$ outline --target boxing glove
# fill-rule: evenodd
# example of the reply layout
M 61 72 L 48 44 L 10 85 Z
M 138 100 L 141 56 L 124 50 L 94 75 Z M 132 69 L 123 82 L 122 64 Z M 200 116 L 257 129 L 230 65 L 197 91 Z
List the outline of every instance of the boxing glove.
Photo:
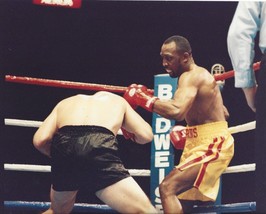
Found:
M 145 109 L 151 112 L 152 112 L 154 103 L 160 98 L 152 96 L 150 92 L 149 93 L 146 86 L 133 84 L 129 86 L 124 94 L 124 97 L 132 107 L 140 106 Z
M 133 88 L 137 87 L 137 84 L 131 84 L 126 90 L 126 91 L 123 96 L 126 101 L 127 99 L 127 101 L 133 109 L 136 109 L 138 106 L 136 101 L 134 101 L 136 100 L 132 98 L 132 95 L 135 89 Z
M 134 134 L 129 132 L 123 128 L 121 126 L 121 130 L 123 135 L 125 139 L 129 139 L 133 141 L 134 143 L 135 141 L 136 143 L 135 136 Z
M 175 125 L 177 126 L 172 127 L 170 131 L 170 139 L 175 149 L 179 150 L 183 150 L 185 145 L 186 139 L 186 127 L 179 125 Z

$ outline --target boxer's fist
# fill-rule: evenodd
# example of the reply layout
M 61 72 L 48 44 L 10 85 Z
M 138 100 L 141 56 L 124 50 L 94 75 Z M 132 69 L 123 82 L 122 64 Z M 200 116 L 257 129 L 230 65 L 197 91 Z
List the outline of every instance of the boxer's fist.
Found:
M 129 132 L 122 128 L 121 129 L 122 133 L 125 139 L 129 139 L 134 142 L 136 142 L 135 137 L 135 135 L 134 134 Z
M 175 148 L 175 149 L 179 150 L 183 150 L 185 145 L 186 139 L 186 127 L 179 125 L 175 125 L 177 126 L 172 127 L 170 131 L 170 139 L 172 143 Z
M 124 97 L 133 108 L 137 106 L 140 106 L 149 111 L 152 112 L 155 101 L 159 98 L 152 96 L 150 92 L 148 92 L 147 87 L 146 87 L 142 85 L 131 84 L 127 89 L 124 95 Z
M 133 96 L 136 90 L 137 84 L 131 84 L 126 90 L 126 91 L 123 96 L 126 101 L 127 99 L 127 101 L 133 109 L 136 109 L 138 106 L 137 102 L 134 97 L 135 96 Z

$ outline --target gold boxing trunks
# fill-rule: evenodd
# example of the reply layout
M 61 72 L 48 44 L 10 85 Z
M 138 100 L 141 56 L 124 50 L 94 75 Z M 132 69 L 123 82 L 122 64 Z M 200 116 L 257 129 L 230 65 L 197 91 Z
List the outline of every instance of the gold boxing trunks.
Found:
M 234 139 L 230 133 L 228 129 L 228 125 L 226 121 L 222 121 L 218 122 L 211 123 L 195 126 L 187 126 L 186 129 L 187 134 L 185 147 L 182 154 L 179 165 L 175 167 L 182 171 L 187 169 L 198 164 L 202 164 L 200 170 L 192 188 L 178 196 L 179 199 L 188 200 L 215 201 L 217 197 L 219 189 L 220 181 L 220 177 L 229 164 L 234 154 Z

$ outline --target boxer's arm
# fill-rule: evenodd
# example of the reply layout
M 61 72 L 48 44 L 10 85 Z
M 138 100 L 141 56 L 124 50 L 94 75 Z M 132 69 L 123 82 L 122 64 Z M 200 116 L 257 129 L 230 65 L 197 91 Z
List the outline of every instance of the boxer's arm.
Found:
M 122 135 L 123 133 L 124 138 L 128 140 L 129 139 L 134 142 L 136 142 L 136 138 L 135 134 L 129 132 L 123 128 L 121 126 Z
M 201 80 L 199 80 L 198 76 L 188 74 L 184 74 L 180 76 L 178 88 L 174 95 L 174 98 L 169 100 L 161 100 L 157 97 L 152 96 L 146 89 L 148 89 L 144 86 L 134 84 L 130 86 L 124 96 L 125 99 L 130 103 L 134 105 L 138 105 L 149 111 L 152 111 L 168 119 L 174 119 L 178 121 L 184 120 L 188 111 L 189 111 L 193 103 L 198 91 L 198 85 Z
M 126 130 L 130 135 L 134 135 L 134 141 L 140 144 L 143 144 L 151 142 L 153 138 L 152 128 L 151 127 L 133 108 L 125 101 L 126 108 L 122 128 Z
M 50 153 L 51 141 L 55 132 L 56 132 L 57 128 L 56 122 L 57 114 L 57 106 L 56 106 L 46 119 L 45 119 L 41 125 L 35 133 L 33 137 L 33 144 L 37 150 L 38 150 L 42 153 L 50 157 Z
M 173 99 L 167 100 L 158 100 L 154 103 L 153 110 L 156 113 L 168 119 L 173 119 L 177 121 L 181 121 L 185 119 L 187 113 L 190 109 L 194 101 L 198 91 L 197 84 L 193 83 L 194 80 L 190 77 L 186 78 L 185 79 L 183 75 L 179 78 L 178 87 L 174 95 Z

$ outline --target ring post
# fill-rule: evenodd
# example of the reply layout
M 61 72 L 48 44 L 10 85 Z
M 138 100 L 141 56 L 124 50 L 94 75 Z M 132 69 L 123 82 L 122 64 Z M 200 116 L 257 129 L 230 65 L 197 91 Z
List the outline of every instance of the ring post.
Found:
M 172 144 L 170 142 L 170 138 L 169 131 L 171 127 L 175 125 L 175 121 L 164 118 L 157 114 L 153 112 L 152 125 L 154 137 L 151 147 L 151 165 L 150 188 L 150 198 L 152 203 L 156 208 L 157 210 L 162 211 L 162 207 L 159 192 L 159 185 L 162 181 L 165 176 L 173 169 L 174 165 L 174 152 Z M 154 80 L 155 84 L 154 91 L 154 95 L 162 99 L 171 99 L 173 96 L 177 86 L 177 78 L 172 78 L 167 74 L 161 74 L 159 75 L 155 75 Z

